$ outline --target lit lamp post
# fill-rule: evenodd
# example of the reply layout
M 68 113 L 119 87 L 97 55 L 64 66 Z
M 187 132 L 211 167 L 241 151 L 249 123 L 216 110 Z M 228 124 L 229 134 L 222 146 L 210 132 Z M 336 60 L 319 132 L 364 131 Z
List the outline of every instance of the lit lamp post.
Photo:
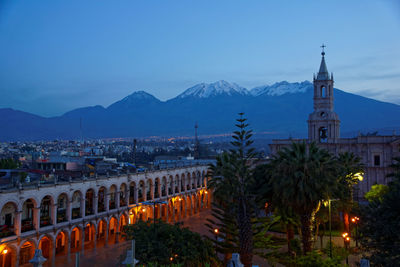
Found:
M 355 238 L 356 246 L 357 248 L 358 246 L 358 225 L 359 217 L 356 216 L 351 219 L 352 223 L 354 223 L 356 228 Z
M 5 261 L 6 255 L 8 252 L 7 248 L 6 250 L 5 248 L 2 252 L 3 256 L 3 259 L 2 266 L 5 266 Z
M 331 259 L 332 257 L 332 225 L 332 220 L 331 207 L 331 203 L 332 201 L 336 201 L 338 199 L 328 199 L 328 200 L 324 202 L 325 207 L 328 206 L 329 213 L 328 217 L 329 215 L 329 255 Z
M 215 248 L 217 254 L 217 245 L 218 239 L 219 229 L 217 228 L 214 229 L 215 241 Z
M 350 237 L 348 233 L 346 232 L 342 234 L 343 240 L 344 238 L 344 243 L 346 251 L 348 252 L 349 247 L 350 243 Z M 347 252 L 346 259 L 346 263 L 348 266 L 348 254 Z

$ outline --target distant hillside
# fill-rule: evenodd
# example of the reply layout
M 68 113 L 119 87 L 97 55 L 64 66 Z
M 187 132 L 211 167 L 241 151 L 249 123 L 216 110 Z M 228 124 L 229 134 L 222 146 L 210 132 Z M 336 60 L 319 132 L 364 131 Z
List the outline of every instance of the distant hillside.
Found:
M 11 109 L 0 109 L 0 141 L 23 140 L 68 139 L 79 139 L 81 135 L 80 125 L 82 121 L 82 133 L 85 138 L 159 136 L 184 135 L 193 135 L 195 121 L 199 126 L 199 134 L 214 134 L 231 132 L 238 112 L 245 112 L 254 131 L 259 132 L 269 132 L 266 138 L 289 137 L 306 137 L 307 125 L 306 121 L 313 108 L 312 101 L 313 96 L 312 83 L 306 81 L 299 83 L 289 83 L 285 81 L 266 86 L 261 86 L 248 90 L 238 85 L 224 81 L 208 84 L 203 83 L 193 86 L 174 98 L 167 101 L 160 101 L 155 97 L 143 91 L 135 92 L 105 108 L 101 106 L 85 107 L 70 111 L 59 117 L 46 118 Z M 360 130 L 364 132 L 380 129 L 391 129 L 400 127 L 400 106 L 367 98 L 335 89 L 335 110 L 341 119 L 341 133 L 356 133 Z

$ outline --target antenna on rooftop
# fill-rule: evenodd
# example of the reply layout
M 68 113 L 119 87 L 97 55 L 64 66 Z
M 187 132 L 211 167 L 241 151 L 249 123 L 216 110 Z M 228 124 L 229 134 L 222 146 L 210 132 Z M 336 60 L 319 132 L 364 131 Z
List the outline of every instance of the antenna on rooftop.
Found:
M 80 117 L 80 137 L 82 143 L 83 141 L 83 137 L 82 122 L 82 117 Z
M 195 141 L 194 154 L 194 158 L 197 159 L 199 158 L 199 146 L 198 135 L 197 131 L 198 129 L 198 125 L 196 121 L 195 126 Z

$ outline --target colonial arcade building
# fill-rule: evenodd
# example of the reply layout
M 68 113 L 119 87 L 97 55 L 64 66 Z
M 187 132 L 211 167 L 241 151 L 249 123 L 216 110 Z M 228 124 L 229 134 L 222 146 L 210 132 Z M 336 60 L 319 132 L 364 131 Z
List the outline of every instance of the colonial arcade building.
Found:
M 123 238 L 120 233 L 124 225 L 134 223 L 138 220 L 147 220 L 157 218 L 173 223 L 209 207 L 211 195 L 207 191 L 206 166 L 197 165 L 179 168 L 107 177 L 100 177 L 86 178 L 64 182 L 20 188 L 14 188 L 0 193 L 0 225 L 8 230 L 1 232 L 0 241 L 0 266 L 25 266 L 33 256 L 35 249 L 41 249 L 43 256 L 47 258 L 47 266 L 55 266 L 55 256 L 61 255 L 68 256 L 78 251 L 83 253 L 87 250 L 119 242 Z

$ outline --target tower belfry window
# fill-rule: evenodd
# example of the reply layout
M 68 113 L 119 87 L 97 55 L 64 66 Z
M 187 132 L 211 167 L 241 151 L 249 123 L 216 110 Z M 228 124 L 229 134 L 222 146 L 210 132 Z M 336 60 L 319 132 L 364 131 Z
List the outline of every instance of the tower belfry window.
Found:
M 328 131 L 326 127 L 320 127 L 319 130 L 319 141 L 322 143 L 326 143 L 328 138 Z
M 327 96 L 326 87 L 325 86 L 321 86 L 321 97 L 325 98 Z

